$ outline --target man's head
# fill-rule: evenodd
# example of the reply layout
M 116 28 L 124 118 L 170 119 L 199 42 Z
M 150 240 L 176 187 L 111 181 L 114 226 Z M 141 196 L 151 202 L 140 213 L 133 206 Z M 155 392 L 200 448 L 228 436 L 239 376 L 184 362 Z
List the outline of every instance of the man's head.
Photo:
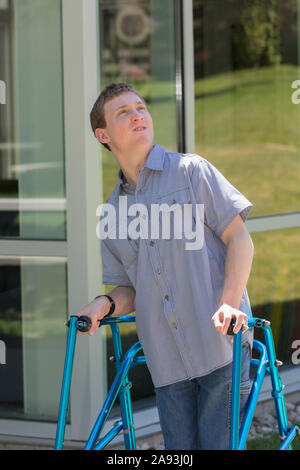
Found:
M 115 130 L 118 125 L 123 134 L 125 140 L 126 138 L 126 131 L 129 124 L 134 131 L 134 124 L 140 124 L 145 127 L 144 134 L 147 130 L 148 136 L 153 136 L 153 127 L 151 117 L 147 109 L 146 104 L 142 96 L 131 86 L 126 83 L 111 83 L 105 87 L 97 99 L 90 113 L 90 120 L 92 129 L 99 142 L 111 151 L 110 146 L 114 146 L 114 144 L 118 143 L 115 139 L 116 135 Z M 122 130 L 120 126 L 124 126 Z

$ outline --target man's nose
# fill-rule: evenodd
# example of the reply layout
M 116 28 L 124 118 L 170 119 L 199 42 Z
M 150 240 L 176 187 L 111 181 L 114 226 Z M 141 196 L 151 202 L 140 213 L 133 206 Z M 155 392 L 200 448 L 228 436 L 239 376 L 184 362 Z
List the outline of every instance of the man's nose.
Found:
M 138 119 L 144 118 L 143 114 L 141 113 L 137 110 L 133 110 L 132 114 L 132 118 L 135 120 L 140 120 Z

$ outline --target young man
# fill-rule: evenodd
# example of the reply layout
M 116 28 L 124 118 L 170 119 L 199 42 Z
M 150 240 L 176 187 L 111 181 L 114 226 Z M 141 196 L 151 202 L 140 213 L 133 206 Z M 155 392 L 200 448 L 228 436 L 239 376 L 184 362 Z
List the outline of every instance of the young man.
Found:
M 98 297 L 80 311 L 77 315 L 88 315 L 92 320 L 91 336 L 95 333 L 101 320 L 108 314 L 121 315 L 136 311 L 137 331 L 154 384 L 161 425 L 166 449 L 229 449 L 230 400 L 232 365 L 232 343 L 226 333 L 232 318 L 236 321 L 235 332 L 247 324 L 251 309 L 246 287 L 251 268 L 254 250 L 252 242 L 244 223 L 252 207 L 251 203 L 222 176 L 220 172 L 203 157 L 168 152 L 159 145 L 153 145 L 153 123 L 144 101 L 137 91 L 126 84 L 111 84 L 102 91 L 91 112 L 91 124 L 96 138 L 112 152 L 120 167 L 117 184 L 108 202 L 116 211 L 116 236 L 108 236 L 101 241 L 104 284 L 118 286 L 107 296 Z M 145 222 L 152 222 L 151 209 L 158 204 L 164 214 L 183 215 L 185 206 L 202 204 L 204 208 L 203 243 L 195 249 L 185 249 L 191 233 L 184 232 L 182 237 L 154 237 L 152 232 L 145 236 Z M 249 371 L 251 351 L 252 333 L 249 329 L 243 336 L 241 407 L 243 411 L 250 389 Z M 141 210 L 140 223 L 141 234 L 140 238 L 127 236 L 133 213 L 129 211 L 136 203 Z M 127 216 L 122 218 L 120 208 L 126 199 Z

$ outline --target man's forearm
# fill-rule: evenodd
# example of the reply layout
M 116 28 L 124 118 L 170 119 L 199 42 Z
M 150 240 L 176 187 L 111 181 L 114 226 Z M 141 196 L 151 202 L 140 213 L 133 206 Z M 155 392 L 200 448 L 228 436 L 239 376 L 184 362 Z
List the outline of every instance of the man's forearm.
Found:
M 223 289 L 219 304 L 219 308 L 223 304 L 228 304 L 234 308 L 239 309 L 243 293 L 246 287 L 250 275 L 254 251 L 254 247 L 250 236 L 241 235 L 233 238 L 228 242 L 226 259 L 225 264 L 225 275 Z

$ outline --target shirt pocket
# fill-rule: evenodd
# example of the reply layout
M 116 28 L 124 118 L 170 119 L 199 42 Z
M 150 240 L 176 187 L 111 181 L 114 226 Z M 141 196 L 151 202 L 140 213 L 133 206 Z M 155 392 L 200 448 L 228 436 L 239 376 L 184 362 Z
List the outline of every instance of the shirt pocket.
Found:
M 190 213 L 190 217 L 188 217 L 188 210 L 192 211 L 193 209 L 191 204 L 191 200 L 189 188 L 182 188 L 164 195 L 160 195 L 155 198 L 155 204 L 159 206 L 156 210 L 154 219 L 155 225 L 155 233 L 157 237 L 166 241 L 191 239 L 195 229 L 195 218 L 192 212 Z M 186 225 L 184 225 L 184 221 L 187 217 L 190 219 Z M 159 214 L 159 218 L 157 215 L 157 210 Z

